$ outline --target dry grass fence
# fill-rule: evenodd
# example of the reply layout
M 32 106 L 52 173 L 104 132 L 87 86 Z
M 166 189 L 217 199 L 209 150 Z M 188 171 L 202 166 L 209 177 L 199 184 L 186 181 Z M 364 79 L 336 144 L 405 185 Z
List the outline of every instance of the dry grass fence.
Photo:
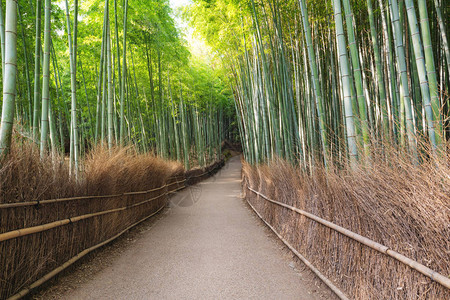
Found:
M 254 167 L 244 163 L 243 174 L 243 187 L 246 198 L 267 223 L 271 225 L 282 237 L 346 294 L 352 299 L 450 299 L 450 290 L 436 282 L 392 258 L 368 247 L 295 212 L 266 200 L 246 188 L 251 187 L 267 197 L 313 214 L 384 245 L 448 277 L 450 272 L 450 170 L 446 158 L 439 162 L 424 163 L 416 167 L 394 153 L 389 162 L 372 162 L 370 168 L 362 168 L 352 171 L 315 169 L 312 175 L 307 175 L 302 171 L 281 160 L 265 165 Z
M 45 275 L 60 269 L 67 261 L 79 259 L 80 254 L 92 249 L 122 233 L 131 226 L 152 215 L 165 206 L 170 193 L 207 177 L 223 164 L 223 160 L 204 168 L 195 169 L 185 172 L 179 163 L 164 161 L 155 157 L 136 153 L 133 148 L 115 149 L 111 151 L 99 148 L 91 152 L 83 164 L 85 170 L 80 180 L 76 181 L 71 178 L 66 164 L 53 164 L 50 157 L 40 160 L 37 147 L 26 143 L 15 143 L 9 157 L 1 163 L 0 172 L 0 299 L 5 299 L 19 292 L 27 293 L 36 281 L 46 279 Z M 44 224 L 54 224 L 48 228 L 38 227 Z M 31 228 L 28 233 L 22 228 Z

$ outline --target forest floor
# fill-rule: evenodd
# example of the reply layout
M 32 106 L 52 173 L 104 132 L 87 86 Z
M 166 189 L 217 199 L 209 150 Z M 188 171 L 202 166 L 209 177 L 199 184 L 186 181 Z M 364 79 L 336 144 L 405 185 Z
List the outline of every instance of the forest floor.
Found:
M 334 299 L 335 297 L 303 264 L 295 259 L 292 254 L 258 218 L 241 198 L 241 165 L 239 157 L 235 156 L 213 177 L 178 193 L 171 198 L 168 208 L 156 217 L 136 227 L 122 238 L 92 255 L 64 275 L 55 280 L 32 298 L 39 299 L 236 299 Z

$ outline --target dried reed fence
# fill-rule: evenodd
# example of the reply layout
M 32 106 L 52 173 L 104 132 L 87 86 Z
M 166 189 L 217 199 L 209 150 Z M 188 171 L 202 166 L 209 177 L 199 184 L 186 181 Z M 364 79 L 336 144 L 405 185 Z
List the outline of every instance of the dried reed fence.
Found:
M 15 143 L 11 155 L 1 165 L 0 174 L 0 299 L 23 296 L 73 263 L 86 254 L 107 243 L 119 236 L 130 228 L 158 212 L 166 205 L 169 194 L 185 187 L 187 183 L 207 177 L 223 164 L 223 160 L 204 168 L 185 172 L 180 163 L 168 162 L 152 156 L 137 153 L 131 148 L 108 150 L 99 148 L 93 151 L 84 163 L 85 171 L 81 180 L 75 181 L 70 177 L 65 164 L 55 166 L 48 158 L 40 161 L 38 152 L 33 145 Z
M 308 175 L 285 162 L 280 160 L 268 165 L 253 167 L 244 163 L 243 174 L 243 186 L 246 199 L 267 224 L 271 226 L 287 242 L 351 299 L 450 299 L 450 290 L 446 287 L 393 258 L 377 251 L 299 213 L 268 200 L 247 188 L 251 188 L 268 198 L 310 213 L 379 243 L 443 275 L 448 278 L 450 271 L 450 168 L 444 163 L 424 164 L 419 167 L 414 166 L 398 158 L 394 163 L 373 163 L 369 169 L 362 168 L 351 172 L 345 171 L 315 169 L 314 174 Z

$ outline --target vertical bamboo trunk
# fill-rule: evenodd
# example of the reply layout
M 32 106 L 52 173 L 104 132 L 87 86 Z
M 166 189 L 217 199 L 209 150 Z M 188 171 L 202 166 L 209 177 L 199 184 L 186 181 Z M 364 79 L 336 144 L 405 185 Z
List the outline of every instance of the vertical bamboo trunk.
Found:
M 124 91 L 125 93 L 126 63 L 126 46 L 127 24 L 127 14 L 128 0 L 125 0 L 124 9 L 123 35 L 123 54 L 122 73 L 120 93 L 121 93 L 120 100 L 121 105 L 120 110 L 120 145 L 124 145 L 125 131 L 125 120 L 124 116 L 125 96 Z
M 41 42 L 41 6 L 42 0 L 36 0 L 36 31 L 35 54 L 35 68 L 34 81 L 34 85 L 33 120 L 32 133 L 33 131 L 33 139 L 37 142 L 38 136 L 38 118 L 39 110 L 40 88 L 40 64 Z
M 22 19 L 22 15 L 20 11 L 20 7 L 18 4 L 18 13 L 19 21 L 21 25 L 21 34 L 23 45 L 23 52 L 25 63 L 25 71 L 27 91 L 28 105 L 28 118 L 29 118 L 28 122 L 30 126 L 32 126 L 33 118 L 33 102 L 31 92 L 31 81 L 29 71 L 28 51 L 25 33 L 25 28 L 24 30 L 25 25 Z M 4 60 L 4 34 L 3 13 L 1 10 L 2 4 L 0 3 L 0 35 L 2 46 L 1 44 L 2 50 L 2 64 L 3 64 Z M 4 70 L 4 65 L 2 66 L 2 73 Z
M 108 147 L 110 150 L 113 146 L 114 140 L 113 116 L 113 101 L 112 78 L 112 72 L 111 49 L 111 37 L 110 33 L 109 10 L 109 1 L 107 0 L 105 2 L 105 9 L 107 12 L 108 17 L 107 18 L 107 23 L 105 24 L 106 28 L 107 36 L 106 40 L 107 58 L 107 72 L 108 80 L 107 78 L 108 84 L 108 103 L 107 107 L 108 111 Z
M 441 106 L 438 95 L 438 90 L 433 50 L 429 23 L 428 18 L 427 5 L 425 0 L 419 0 L 418 4 L 420 18 L 421 32 L 422 33 L 426 68 L 428 81 L 429 83 L 430 99 L 433 112 L 433 117 L 435 129 L 436 142 L 439 147 L 442 145 L 442 140 L 443 136 L 441 114 Z
M 4 22 L 3 7 L 2 9 L 3 4 L 1 2 L 0 5 L 0 41 L 1 47 L 2 67 L 2 80 L 4 80 L 5 60 L 5 27 Z
M 377 32 L 375 26 L 375 22 L 373 13 L 372 0 L 367 0 L 368 12 L 370 28 L 372 44 L 373 45 L 375 64 L 377 80 L 378 89 L 380 100 L 381 107 L 382 111 L 382 122 L 384 138 L 388 141 L 389 139 L 390 141 L 389 121 L 388 115 L 386 94 L 386 90 L 384 82 L 383 70 L 381 64 L 381 56 L 378 43 L 377 36 Z
M 190 163 L 189 159 L 190 154 L 189 137 L 187 127 L 186 109 L 187 109 L 184 105 L 183 99 L 183 95 L 181 81 L 180 79 L 180 112 L 182 120 L 182 131 L 183 137 L 184 157 L 184 164 L 185 170 L 189 170 L 190 168 Z
M 336 33 L 338 52 L 339 62 L 343 93 L 346 131 L 347 131 L 348 154 L 350 159 L 351 166 L 355 167 L 358 160 L 358 154 L 356 140 L 356 134 L 354 124 L 354 118 L 352 109 L 351 92 L 350 72 L 348 64 L 348 59 L 347 55 L 346 44 L 343 27 L 341 8 L 340 0 L 333 0 L 334 15 L 335 17 Z
M 397 0 L 389 0 L 389 3 L 391 15 L 391 19 L 394 35 L 394 41 L 396 49 L 396 57 L 400 75 L 400 87 L 402 94 L 403 99 L 399 99 L 402 101 L 405 110 L 406 120 L 406 128 L 408 139 L 409 147 L 415 161 L 417 161 L 417 152 L 415 128 L 412 112 L 412 105 L 410 97 L 410 93 L 408 80 L 405 50 L 403 43 L 403 38 L 402 29 L 399 18 L 399 13 L 398 4 Z
M 105 9 L 104 14 L 103 31 L 101 47 L 100 59 L 98 76 L 97 83 L 97 101 L 96 114 L 95 137 L 95 141 L 98 142 L 101 135 L 100 131 L 101 127 L 101 123 L 102 107 L 102 87 L 103 77 L 105 76 L 103 71 L 104 59 L 106 35 L 106 27 L 105 27 L 107 15 L 107 13 Z
M 411 32 L 412 44 L 417 67 L 417 71 L 420 82 L 420 87 L 422 95 L 422 99 L 424 108 L 425 109 L 428 133 L 430 141 L 433 151 L 438 147 L 438 140 L 435 133 L 435 124 L 433 116 L 433 111 L 431 103 L 430 92 L 427 77 L 425 62 L 423 52 L 423 47 L 420 35 L 413 0 L 405 0 L 405 6 L 407 11 L 407 15 L 409 27 Z
M 66 8 L 66 12 L 67 30 L 68 40 L 70 59 L 71 87 L 71 135 L 72 139 L 71 146 L 71 151 L 73 159 L 74 165 L 70 164 L 71 170 L 71 174 L 74 174 L 76 178 L 78 175 L 78 147 L 79 149 L 78 140 L 77 113 L 76 94 L 76 67 L 74 64 L 74 57 L 76 54 L 72 45 L 72 39 L 70 23 L 69 9 L 68 0 L 65 0 Z
M 353 69 L 353 74 L 355 81 L 358 106 L 360 114 L 362 135 L 363 136 L 364 150 L 366 156 L 370 155 L 370 144 L 369 128 L 367 119 L 366 104 L 366 100 L 364 95 L 363 86 L 363 80 L 361 70 L 359 52 L 357 48 L 354 27 L 355 29 L 355 25 L 353 21 L 353 14 L 351 9 L 350 0 L 343 0 L 345 14 L 346 18 L 347 32 L 349 43 L 351 58 Z
M 90 138 L 93 138 L 94 136 L 93 128 L 92 115 L 89 101 L 86 83 L 85 76 L 83 69 L 82 62 L 83 61 L 79 60 L 80 64 L 80 68 L 83 82 L 84 89 L 85 91 L 86 103 L 88 110 L 88 114 L 89 128 Z
M 447 36 L 443 18 L 440 6 L 438 2 L 438 0 L 434 0 L 437 17 L 442 40 L 443 48 L 447 62 L 447 74 L 450 74 L 450 53 Z
M 49 123 L 50 138 L 51 146 L 51 150 L 52 156 L 54 159 L 58 151 L 58 141 L 57 137 L 56 126 L 52 109 L 52 101 L 53 100 L 49 99 L 48 111 Z
M 6 156 L 10 148 L 14 118 L 15 105 L 16 89 L 17 59 L 17 50 L 16 46 L 17 40 L 17 0 L 6 0 L 6 8 L 5 15 L 6 13 L 5 26 L 5 68 L 3 86 L 3 94 L 2 115 L 0 131 L 0 157 Z
M 49 121 L 49 101 L 50 97 L 49 93 L 50 67 L 50 46 L 51 24 L 51 0 L 45 0 L 45 5 L 44 9 L 45 13 L 44 38 L 43 68 L 42 73 L 43 73 L 42 88 L 42 98 L 41 121 L 41 130 L 40 151 L 41 159 L 45 156 L 47 149 L 47 144 Z
M 327 161 L 329 156 L 327 136 L 325 126 L 325 119 L 323 109 L 323 102 L 321 92 L 319 85 L 319 81 L 317 68 L 316 63 L 316 59 L 312 43 L 311 31 L 308 18 L 308 13 L 306 5 L 305 0 L 299 0 L 300 5 L 304 31 L 307 47 L 308 52 L 309 64 L 311 69 L 312 81 L 312 85 L 316 101 L 316 107 L 319 120 L 319 127 L 321 135 L 321 140 L 323 153 L 324 163 L 326 167 L 328 163 Z

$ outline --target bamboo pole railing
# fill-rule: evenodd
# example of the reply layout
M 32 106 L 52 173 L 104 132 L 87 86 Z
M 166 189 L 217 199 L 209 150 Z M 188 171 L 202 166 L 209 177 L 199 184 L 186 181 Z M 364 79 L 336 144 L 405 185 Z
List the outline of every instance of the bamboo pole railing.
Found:
M 391 257 L 415 270 L 437 282 L 448 289 L 450 289 L 450 279 L 443 275 L 393 250 L 386 246 L 351 231 L 317 216 L 302 210 L 281 202 L 273 200 L 248 186 L 247 189 L 266 200 L 272 203 L 291 210 L 312 220 L 338 232 L 350 238 L 375 250 Z
M 247 202 L 249 205 L 262 221 L 270 228 L 287 247 L 314 273 L 342 300 L 349 300 L 349 298 L 341 291 L 326 277 L 316 268 L 302 255 L 291 245 L 276 231 L 274 227 L 269 224 L 256 209 L 247 199 Z
M 139 221 L 129 226 L 114 236 L 98 244 L 84 250 L 64 263 L 60 266 L 45 275 L 41 278 L 36 281 L 29 286 L 23 289 L 18 293 L 7 299 L 9 300 L 16 300 L 22 298 L 28 294 L 34 289 L 38 287 L 67 268 L 77 261 L 91 252 L 107 244 L 116 239 L 132 228 L 141 223 L 160 212 L 166 205 L 162 205 L 158 210 L 151 214 L 145 217 Z
M 0 203 L 0 209 L 15 208 L 19 207 L 32 206 L 55 203 L 70 201 L 83 200 L 94 199 L 111 198 L 115 198 L 127 195 L 145 194 L 160 190 L 172 185 L 186 182 L 193 178 L 197 178 L 202 177 L 214 171 L 218 167 L 206 172 L 199 175 L 194 176 L 190 176 L 180 181 L 176 181 L 168 184 L 166 184 L 160 187 L 148 190 L 142 191 L 129 192 L 117 194 L 107 195 L 93 195 L 83 196 L 64 198 L 59 198 L 44 200 L 35 200 L 23 202 L 9 203 Z M 175 176 L 171 179 L 176 178 Z
M 176 184 L 184 184 L 172 190 L 169 190 L 159 195 L 131 205 L 99 212 L 91 213 L 52 222 L 36 226 L 15 230 L 0 234 L 0 242 L 41 232 L 80 221 L 99 216 L 122 211 L 139 206 L 157 199 L 177 192 L 187 187 L 185 183 L 191 178 L 202 177 L 211 173 L 223 165 L 218 164 L 210 170 L 199 175 L 186 178 L 185 175 L 170 177 L 168 181 L 175 179 L 182 176 L 185 178 L 169 183 L 167 183 L 160 187 L 144 191 L 129 192 L 111 195 L 89 196 L 83 196 L 77 197 L 42 200 L 38 200 L 16 203 L 12 203 L 0 204 L 0 209 L 13 208 L 28 206 L 34 206 L 44 204 L 49 204 L 68 201 L 105 198 L 109 198 L 133 195 L 145 194 L 157 191 Z M 133 227 L 153 216 L 162 210 L 165 206 L 165 203 L 156 211 L 145 217 L 139 221 L 131 225 L 112 237 L 98 244 L 84 250 L 61 265 L 19 292 L 7 299 L 19 299 L 30 293 L 34 289 L 38 287 L 92 251 L 109 243 L 117 238 Z
M 111 198 L 115 198 L 120 197 L 126 195 L 130 195 L 145 194 L 157 191 L 165 188 L 175 184 L 183 183 L 187 180 L 185 178 L 184 180 L 172 182 L 173 183 L 166 184 L 160 187 L 148 190 L 143 191 L 127 192 L 119 194 L 105 195 L 96 195 L 84 196 L 65 198 L 60 198 L 45 200 L 36 200 L 24 202 L 10 203 L 6 203 L 0 204 L 0 209 L 12 208 L 28 206 L 34 206 L 39 205 L 56 203 L 69 201 L 82 200 L 94 199 Z
M 15 230 L 0 234 L 0 242 L 15 238 L 37 233 L 52 229 L 58 227 L 90 218 L 108 214 L 126 210 L 127 209 L 131 208 L 153 201 L 169 194 L 169 192 L 165 192 L 165 193 L 132 205 L 108 210 L 94 213 L 87 214 L 79 216 L 69 218 L 45 224 L 22 229 Z

